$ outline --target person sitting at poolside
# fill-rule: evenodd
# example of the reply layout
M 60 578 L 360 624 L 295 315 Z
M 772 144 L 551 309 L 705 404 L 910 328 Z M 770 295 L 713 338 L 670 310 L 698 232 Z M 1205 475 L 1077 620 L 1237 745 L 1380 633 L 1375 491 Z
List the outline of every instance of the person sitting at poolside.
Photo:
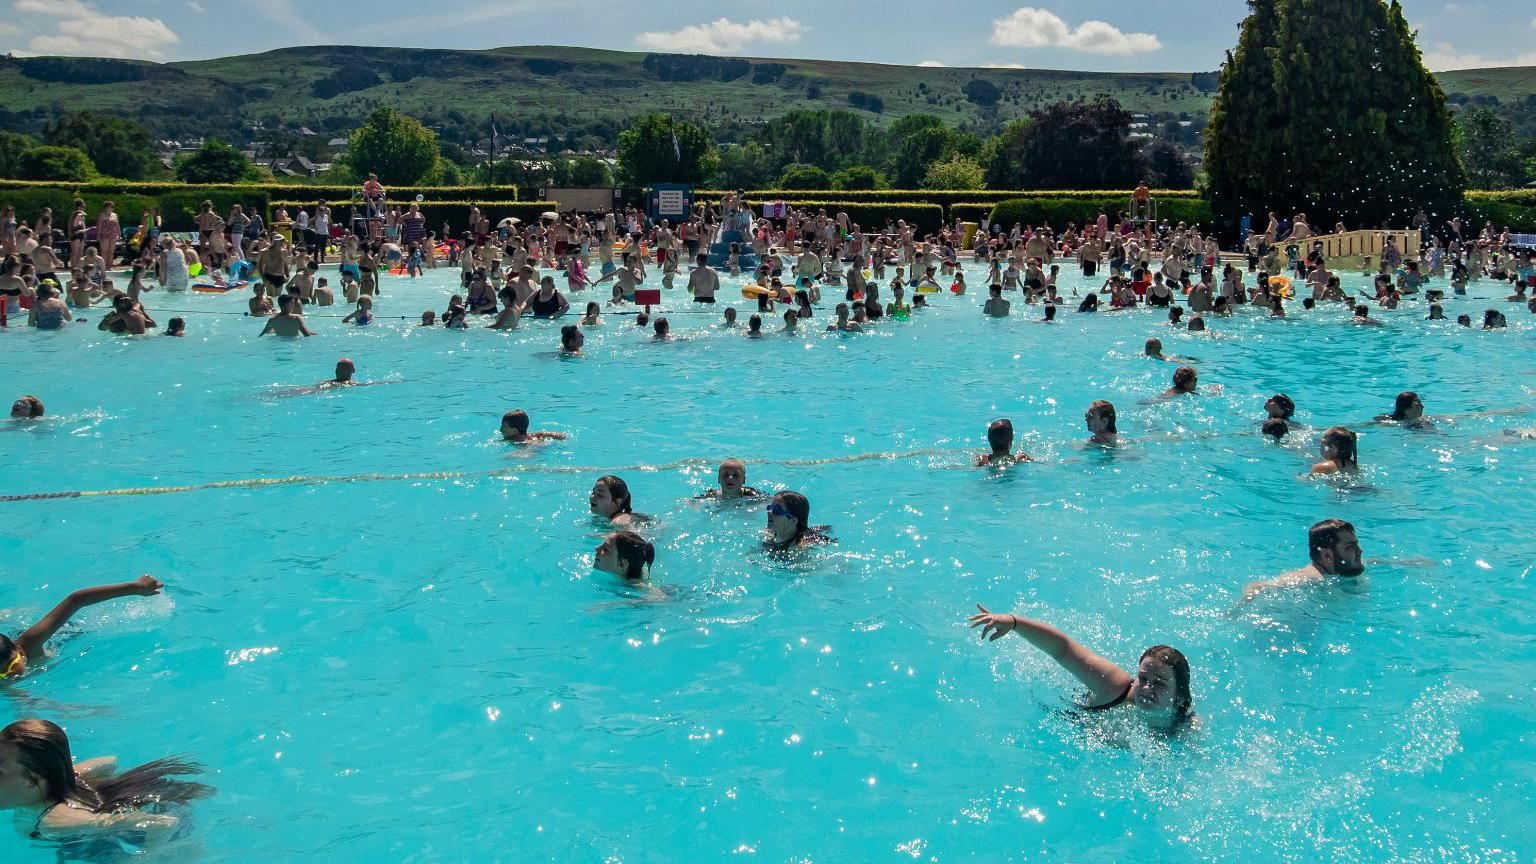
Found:
M 582 347 L 584 343 L 584 337 L 577 325 L 566 325 L 561 328 L 561 354 L 571 356 L 580 356 Z
M 1005 417 L 992 422 L 987 429 L 987 440 L 991 449 L 989 453 L 978 454 L 975 461 L 977 466 L 1004 466 L 1017 462 L 1025 462 L 1032 461 L 1028 455 L 1022 451 L 1016 454 L 1012 452 L 1014 440 L 1014 430 L 1011 421 Z M 1001 289 L 993 286 L 996 291 Z
M 736 458 L 727 458 L 720 463 L 717 472 L 718 488 L 710 488 L 696 497 L 703 499 L 719 499 L 724 500 L 760 497 L 763 493 L 756 489 L 745 485 L 746 477 L 746 466 L 744 461 Z
M 1010 302 L 1002 297 L 1002 285 L 992 285 L 989 289 L 989 298 L 984 305 L 984 314 L 993 317 L 1004 317 L 1009 315 Z
M 1434 425 L 1424 417 L 1424 406 L 1419 396 L 1414 391 L 1404 391 L 1396 396 L 1393 411 L 1389 414 L 1378 415 L 1373 419 L 1377 422 L 1395 422 L 1406 427 L 1428 427 Z
M 103 757 L 74 763 L 67 734 L 58 725 L 42 719 L 21 719 L 0 729 L 0 810 L 20 810 L 19 824 L 30 824 L 30 838 L 54 842 L 86 839 L 107 834 L 115 857 L 123 854 L 116 838 L 142 838 L 143 851 L 151 850 L 174 838 L 183 823 L 174 815 L 160 811 L 166 805 L 183 805 L 213 793 L 211 786 L 170 778 L 202 772 L 200 765 L 177 758 L 162 758 L 119 773 L 115 757 Z
M 1089 690 L 1088 703 L 1078 707 L 1086 711 L 1103 711 L 1127 704 L 1134 706 L 1141 718 L 1158 731 L 1171 733 L 1196 724 L 1190 686 L 1191 671 L 1187 660 L 1177 649 L 1164 645 L 1153 646 L 1142 653 L 1134 676 L 1110 661 L 1094 653 L 1059 630 L 1045 623 L 1013 614 L 994 614 L 978 603 L 978 613 L 971 616 L 968 622 L 972 628 L 980 627 L 981 639 L 994 642 L 1011 633 L 1016 633 L 1060 665 Z
M 1180 366 L 1174 373 L 1171 387 L 1162 394 L 1161 398 L 1168 399 L 1183 395 L 1198 393 L 1198 375 L 1195 369 L 1189 366 Z
M 36 419 L 44 416 L 44 405 L 38 397 L 28 394 L 17 399 L 11 407 L 10 414 L 11 419 Z
M 1264 436 L 1272 438 L 1277 442 L 1286 436 L 1289 431 L 1289 425 L 1285 419 L 1274 417 L 1269 417 L 1261 424 L 1261 432 Z
M 833 538 L 826 531 L 829 526 L 809 526 L 810 505 L 808 499 L 799 493 L 791 491 L 783 491 L 776 494 L 767 506 L 767 528 L 764 544 L 769 550 L 784 551 L 833 542 Z
M 632 585 L 644 582 L 648 571 L 655 561 L 654 546 L 633 531 L 624 530 L 608 533 L 595 550 L 593 563 L 594 569 L 620 577 Z
M 838 303 L 835 310 L 837 318 L 836 322 L 826 328 L 828 332 L 834 331 L 847 332 L 862 332 L 862 326 L 849 320 L 850 308 L 847 303 Z
M 1345 472 L 1355 472 L 1359 470 L 1358 461 L 1357 434 L 1345 427 L 1335 426 L 1326 430 L 1321 437 L 1319 444 L 1322 460 L 1313 466 L 1310 475 L 1330 475 Z
M 296 311 L 299 307 L 298 301 L 288 297 L 280 299 L 278 314 L 268 319 L 264 329 L 258 334 L 258 338 L 272 333 L 280 337 L 288 338 L 307 337 L 316 335 L 313 331 L 309 330 L 301 314 Z
M 589 509 L 595 515 L 613 525 L 623 527 L 633 525 L 647 520 L 646 515 L 634 513 L 632 509 L 632 497 L 625 481 L 614 475 L 606 475 L 597 479 L 589 496 Z
M 83 608 L 127 596 L 149 596 L 159 593 L 163 584 L 147 574 L 131 582 L 107 584 L 75 590 L 49 612 L 14 639 L 0 635 L 0 679 L 14 679 L 20 677 L 31 663 L 45 658 L 45 644 Z M 4 784 L 5 776 L 0 774 L 0 785 Z
M 537 444 L 549 441 L 566 440 L 568 436 L 561 432 L 543 431 L 529 432 L 530 419 L 528 414 L 519 408 L 504 414 L 501 419 L 500 433 L 504 440 L 518 445 Z
M 1243 589 L 1243 602 L 1249 602 L 1265 591 L 1323 583 L 1328 576 L 1345 577 L 1340 581 L 1356 587 L 1364 580 L 1357 580 L 1365 571 L 1363 555 L 1353 524 L 1339 519 L 1327 519 L 1314 524 L 1308 531 L 1308 547 L 1310 562 L 1307 566 L 1270 579 L 1251 582 Z
M 1090 404 L 1085 414 L 1085 421 L 1090 434 L 1089 444 L 1114 445 L 1119 443 L 1117 428 L 1117 416 L 1115 406 L 1106 400 L 1096 400 Z

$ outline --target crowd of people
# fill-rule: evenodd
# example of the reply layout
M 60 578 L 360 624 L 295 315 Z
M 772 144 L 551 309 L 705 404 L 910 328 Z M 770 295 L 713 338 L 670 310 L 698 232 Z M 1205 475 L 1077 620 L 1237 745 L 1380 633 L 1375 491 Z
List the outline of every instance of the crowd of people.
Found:
M 1063 305 L 1085 314 L 1156 306 L 1189 331 L 1245 308 L 1284 317 L 1290 305 L 1372 327 L 1371 303 L 1388 310 L 1421 294 L 1432 319 L 1444 318 L 1443 304 L 1480 278 L 1512 282 L 1510 300 L 1536 314 L 1536 262 L 1489 225 L 1475 238 L 1427 236 L 1424 254 L 1412 261 L 1392 244 L 1360 270 L 1373 281 L 1374 295 L 1352 296 L 1322 254 L 1302 213 L 1252 234 L 1234 256 L 1195 227 L 1130 218 L 1061 227 L 950 224 L 924 235 L 899 219 L 869 231 L 840 214 L 790 211 L 782 221 L 756 217 L 740 195 L 729 195 L 676 225 L 637 213 L 565 214 L 533 224 L 491 223 L 476 208 L 462 233 L 428 231 L 418 206 L 390 207 L 375 177 L 364 190 L 365 213 L 337 238 L 329 206 L 274 215 L 287 234 L 234 207 L 225 219 L 205 204 L 193 239 L 161 233 L 151 213 L 126 245 L 109 202 L 90 233 L 81 203 L 60 237 L 46 211 L 19 228 L 9 207 L 0 216 L 0 295 L 10 321 L 59 330 L 99 303 L 110 305 L 97 329 L 136 336 L 159 329 L 142 302 L 148 290 L 185 291 L 194 277 L 220 288 L 249 279 L 248 315 L 263 319 L 261 335 L 312 336 L 303 310 L 343 302 L 353 308 L 340 325 L 369 326 L 385 286 L 379 272 L 458 267 L 461 289 L 444 312 L 423 311 L 419 326 L 516 328 L 522 318 L 560 319 L 572 312 L 571 295 L 613 282 L 605 302 L 587 301 L 579 322 L 560 326 L 561 352 L 579 357 L 587 328 L 606 326 L 604 313 L 630 312 L 652 340 L 673 339 L 668 317 L 650 312 L 661 292 L 683 289 L 692 303 L 714 304 L 730 278 L 755 305 L 742 333 L 762 338 L 764 321 L 782 319 L 781 333 L 799 334 L 828 297 L 836 302 L 827 330 L 850 333 L 908 322 L 938 296 L 967 294 L 963 261 L 987 272 L 983 316 L 1003 317 L 1033 305 L 1048 324 Z M 190 802 L 212 790 L 181 778 L 197 765 L 169 758 L 120 772 L 112 761 L 75 762 L 64 730 L 47 720 L 26 719 L 0 729 L 0 808 L 25 811 L 32 836 L 54 838 L 121 829 L 152 839 L 174 837 L 182 826 L 166 805 Z M 1165 644 L 1148 648 L 1129 669 L 1101 656 L 1048 623 L 978 605 L 969 623 L 988 641 L 1016 634 L 1060 665 L 1088 691 L 1079 707 L 1090 713 L 1126 707 L 1159 732 L 1174 734 L 1197 725 L 1191 664 L 1181 651 Z M 604 530 L 592 567 L 644 589 L 657 552 L 624 478 L 605 474 L 590 489 L 588 509 Z M 728 458 L 704 498 L 762 503 L 764 548 L 789 556 L 837 541 L 829 526 L 812 524 L 810 499 L 791 489 L 770 494 L 747 485 L 747 463 Z M 1242 599 L 1324 582 L 1359 587 L 1366 566 L 1354 525 L 1326 518 L 1307 531 L 1305 567 L 1244 587 Z M 134 582 L 81 589 L 15 638 L 0 636 L 0 678 L 14 682 L 45 656 L 48 640 L 82 607 L 120 597 L 160 592 L 162 583 L 147 575 Z M 1313 476 L 1359 472 L 1356 432 L 1336 425 L 1322 432 Z M 986 427 L 987 451 L 974 459 L 989 471 L 1031 461 L 1015 449 L 1013 424 L 1001 417 Z M 1178 364 L 1161 399 L 1182 399 L 1201 392 L 1197 369 L 1150 338 L 1145 356 Z M 558 445 L 561 433 L 531 430 L 528 413 L 516 409 L 501 416 L 499 435 L 516 447 Z M 1119 447 L 1115 405 L 1099 399 L 1083 415 L 1090 447 Z M 1266 401 L 1262 433 L 1278 440 L 1288 434 L 1296 406 L 1289 396 L 1277 393 Z M 1428 423 L 1419 394 L 1405 391 L 1377 421 L 1418 428 Z M 732 248 L 721 266 L 710 266 L 708 252 L 721 225 L 748 226 L 751 249 Z M 27 394 L 10 408 L 13 422 L 35 422 L 46 413 L 41 398 Z M 324 388 L 356 386 L 356 364 L 343 357 Z M 1063 295 L 1062 267 L 1079 270 L 1087 290 Z M 1504 313 L 1493 307 L 1482 315 L 1487 330 L 1504 327 Z M 337 288 L 318 274 L 333 253 Z M 736 309 L 726 307 L 720 326 L 737 327 Z M 184 334 L 187 321 L 175 317 L 166 333 Z M 122 249 L 129 249 L 127 271 L 116 266 Z

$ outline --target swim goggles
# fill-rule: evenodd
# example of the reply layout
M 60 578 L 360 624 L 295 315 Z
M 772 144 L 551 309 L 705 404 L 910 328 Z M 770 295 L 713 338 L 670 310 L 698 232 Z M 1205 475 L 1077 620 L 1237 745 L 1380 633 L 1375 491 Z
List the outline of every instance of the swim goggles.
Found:
M 789 517 L 793 515 L 787 509 L 776 503 L 769 503 L 766 507 L 766 511 L 771 516 Z
M 24 661 L 24 655 L 17 651 L 11 658 L 4 671 L 0 673 L 0 679 L 6 678 L 21 671 Z

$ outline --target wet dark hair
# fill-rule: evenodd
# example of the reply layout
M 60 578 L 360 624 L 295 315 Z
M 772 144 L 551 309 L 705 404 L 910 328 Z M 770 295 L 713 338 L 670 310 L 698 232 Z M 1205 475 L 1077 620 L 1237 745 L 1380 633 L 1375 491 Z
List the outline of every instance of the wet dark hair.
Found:
M 1168 318 L 1171 323 L 1177 323 L 1183 315 L 1182 307 L 1176 306 L 1171 306 L 1169 309 Z
M 658 316 L 652 323 L 654 333 L 658 336 L 665 336 L 669 334 L 670 323 L 667 318 L 663 316 Z
M 521 433 L 526 433 L 530 422 L 528 414 L 519 408 L 511 411 L 506 412 L 501 419 L 501 427 L 505 428 L 509 426 Z
M 644 577 L 644 571 L 652 565 L 655 559 L 654 546 L 635 532 L 626 530 L 609 534 L 609 539 L 613 542 L 619 558 L 627 564 L 624 575 L 625 580 L 638 581 Z
M 1338 459 L 1345 463 L 1346 467 L 1358 468 L 1357 434 L 1343 426 L 1335 426 L 1325 430 L 1320 439 L 1320 447 L 1331 447 L 1337 455 Z
M 1262 434 L 1278 440 L 1284 437 L 1289 431 L 1289 427 L 1285 419 L 1277 418 L 1268 418 L 1263 423 L 1261 428 Z
M 566 325 L 561 328 L 561 342 L 562 348 L 567 349 L 573 348 L 581 334 L 577 325 Z
M 1107 421 L 1107 426 L 1105 431 L 1109 433 L 1118 434 L 1116 423 L 1117 416 L 1115 406 L 1107 400 L 1096 400 L 1088 406 L 1088 411 L 1100 413 Z
M 597 480 L 595 485 L 604 487 L 608 492 L 610 497 L 618 507 L 618 513 L 632 513 L 632 497 L 625 481 L 615 475 L 605 475 Z
M 1287 420 L 1294 415 L 1295 409 L 1295 403 L 1287 394 L 1281 393 L 1277 393 L 1271 397 L 1266 403 L 1266 409 L 1269 404 L 1273 403 L 1280 407 L 1282 411 L 1282 417 Z
M 1173 384 L 1175 388 L 1181 391 L 1187 391 L 1193 388 L 1196 384 L 1198 379 L 1196 371 L 1191 366 L 1182 366 L 1175 370 L 1173 377 Z
M 1360 304 L 1354 307 L 1353 311 L 1354 317 L 1368 317 L 1369 313 L 1369 309 L 1366 305 Z
M 1081 302 L 1077 310 L 1079 312 L 1093 312 L 1097 310 L 1098 302 L 1098 297 L 1096 293 L 1090 292 L 1084 298 Z
M 1408 409 L 1417 401 L 1420 401 L 1418 395 L 1412 391 L 1405 391 L 1398 394 L 1395 400 L 1394 408 L 1391 414 L 1391 419 L 1399 421 L 1404 420 Z
M 781 491 L 774 496 L 773 501 L 779 504 L 797 520 L 796 531 L 790 542 L 798 541 L 809 529 L 809 523 L 810 505 L 808 499 L 800 493 L 791 491 Z
M 40 399 L 34 395 L 29 394 L 21 397 L 15 401 L 26 402 L 29 407 L 28 418 L 35 418 L 44 416 L 45 410 L 44 405 Z
M 1206 330 L 1204 319 L 1198 314 L 1191 317 L 1188 323 L 1188 330 L 1192 332 L 1200 332 Z
M 96 813 L 108 813 L 129 810 L 148 804 L 165 803 L 183 804 L 212 794 L 213 788 L 200 783 L 170 779 L 174 776 L 202 773 L 202 766 L 181 758 L 167 758 L 152 761 L 107 778 L 88 782 L 76 774 L 68 739 L 63 729 L 48 720 L 24 719 L 13 722 L 0 731 L 0 742 L 15 748 L 20 766 L 35 778 L 47 805 L 66 803 Z
M 1146 340 L 1144 348 L 1144 353 L 1149 356 L 1161 353 L 1163 347 L 1161 341 L 1156 338 L 1150 338 Z
M 1054 320 L 1056 313 L 1056 305 L 1051 303 L 1047 303 L 1044 308 L 1044 320 Z
M 1150 658 L 1170 667 L 1174 671 L 1175 687 L 1174 699 L 1176 712 L 1175 725 L 1182 725 L 1188 721 L 1192 709 L 1191 670 L 1187 658 L 1178 650 L 1166 645 L 1158 645 L 1145 650 L 1137 664 Z
M 1325 519 L 1311 526 L 1308 533 L 1308 544 L 1309 556 L 1314 562 L 1319 552 L 1325 550 L 1334 550 L 1343 532 L 1355 533 L 1355 528 L 1350 522 L 1339 519 Z
M 994 452 L 1005 451 L 1011 447 L 1014 437 L 1014 430 L 1011 421 L 1005 417 L 992 421 L 987 428 L 987 440 Z

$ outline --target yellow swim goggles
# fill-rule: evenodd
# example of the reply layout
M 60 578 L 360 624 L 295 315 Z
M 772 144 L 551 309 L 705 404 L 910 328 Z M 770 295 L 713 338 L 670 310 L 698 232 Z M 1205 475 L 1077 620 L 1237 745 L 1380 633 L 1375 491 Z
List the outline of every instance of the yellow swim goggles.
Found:
M 0 672 L 0 679 L 3 679 L 19 672 L 24 664 L 25 657 L 20 651 L 12 654 L 10 661 L 5 668 L 4 672 Z

